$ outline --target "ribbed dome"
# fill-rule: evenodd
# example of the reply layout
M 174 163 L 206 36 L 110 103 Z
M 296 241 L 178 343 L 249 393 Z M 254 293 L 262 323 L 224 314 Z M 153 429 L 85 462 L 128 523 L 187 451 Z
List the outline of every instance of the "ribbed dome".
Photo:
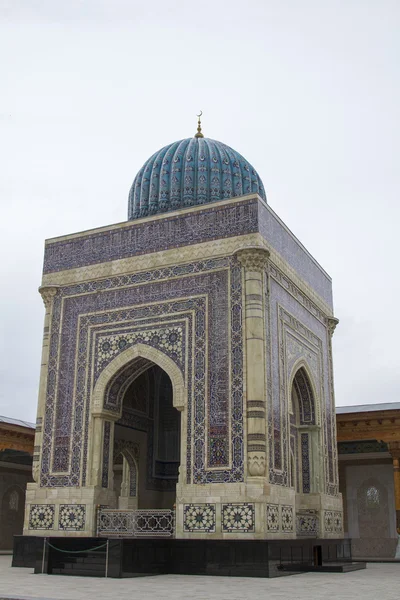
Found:
M 148 159 L 135 178 L 129 194 L 128 219 L 130 220 L 149 215 L 157 214 L 181 208 L 195 206 L 252 193 L 257 193 L 266 201 L 263 184 L 256 171 L 239 153 L 222 143 L 208 138 L 194 137 L 175 142 L 163 148 Z

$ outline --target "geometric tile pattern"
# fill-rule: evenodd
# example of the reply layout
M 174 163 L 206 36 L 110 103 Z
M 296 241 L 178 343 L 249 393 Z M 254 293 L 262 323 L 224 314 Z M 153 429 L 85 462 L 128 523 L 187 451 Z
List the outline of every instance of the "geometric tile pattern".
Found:
M 279 505 L 271 504 L 267 504 L 267 531 L 271 532 L 275 532 L 279 531 Z
M 85 527 L 85 505 L 75 504 L 60 505 L 59 516 L 59 529 L 65 530 L 76 531 L 83 530 Z
M 340 512 L 336 512 L 336 510 L 333 514 L 334 528 L 335 533 L 342 533 L 343 528 L 342 517 L 342 513 Z
M 95 372 L 98 373 L 116 356 L 121 352 L 133 346 L 139 338 L 141 342 L 156 347 L 175 360 L 179 366 L 183 366 L 184 358 L 183 353 L 184 349 L 182 337 L 183 332 L 181 327 L 173 326 L 168 327 L 156 327 L 148 331 L 127 332 L 123 334 L 119 334 L 100 336 L 97 341 Z
M 282 531 L 285 532 L 292 532 L 294 527 L 292 526 L 294 525 L 293 520 L 293 507 L 291 506 L 287 506 L 283 505 L 281 508 L 281 523 Z
M 254 504 L 246 503 L 230 504 L 222 504 L 222 528 L 223 532 L 243 532 L 241 533 L 253 532 L 255 527 L 255 511 Z
M 334 528 L 333 512 L 331 511 L 325 511 L 324 516 L 324 524 L 325 532 L 333 532 Z
M 42 505 L 36 504 L 30 506 L 29 521 L 29 529 L 42 530 L 48 530 L 53 529 L 54 523 L 55 505 L 49 504 L 44 504 Z
M 184 504 L 184 532 L 196 532 L 215 533 L 216 518 L 216 504 Z

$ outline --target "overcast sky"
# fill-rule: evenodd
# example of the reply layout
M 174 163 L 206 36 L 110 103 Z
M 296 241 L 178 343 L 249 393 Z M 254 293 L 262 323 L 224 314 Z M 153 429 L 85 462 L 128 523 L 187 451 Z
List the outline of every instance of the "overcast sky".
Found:
M 263 180 L 270 205 L 333 278 L 335 314 L 341 320 L 333 338 L 337 405 L 400 401 L 399 348 L 399 210 L 400 2 L 396 0 L 314 0 L 204 0 L 200 2 L 151 0 L 0 0 L 0 170 L 2 287 L 1 298 L 0 414 L 35 421 L 44 307 L 37 290 L 41 279 L 44 239 L 126 220 L 128 191 L 137 171 L 149 156 L 164 145 L 196 133 L 196 113 L 202 108 L 204 135 L 233 146 L 253 164 Z

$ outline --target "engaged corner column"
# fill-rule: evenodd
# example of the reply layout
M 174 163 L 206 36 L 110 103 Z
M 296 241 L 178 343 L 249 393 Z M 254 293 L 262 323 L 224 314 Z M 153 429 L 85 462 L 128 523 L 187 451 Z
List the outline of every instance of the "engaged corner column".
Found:
M 393 460 L 393 468 L 394 484 L 395 498 L 396 520 L 396 525 L 397 533 L 400 534 L 400 441 L 387 442 L 389 450 Z
M 247 413 L 247 439 L 248 475 L 256 477 L 265 476 L 266 460 L 266 389 L 265 340 L 264 295 L 264 274 L 269 256 L 268 250 L 261 248 L 247 248 L 237 252 L 237 258 L 244 268 L 245 280 L 245 312 L 246 363 Z
M 45 308 L 45 316 L 44 320 L 41 365 L 39 385 L 37 416 L 35 436 L 33 462 L 33 479 L 37 484 L 40 470 L 40 455 L 43 432 L 47 382 L 50 339 L 50 332 L 53 304 L 53 300 L 60 286 L 41 286 L 38 290 L 42 297 Z

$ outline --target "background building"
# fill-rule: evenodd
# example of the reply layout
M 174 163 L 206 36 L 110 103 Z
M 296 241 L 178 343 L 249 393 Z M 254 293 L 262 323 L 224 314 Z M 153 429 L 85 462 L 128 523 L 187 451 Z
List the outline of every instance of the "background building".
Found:
M 25 494 L 27 482 L 32 482 L 32 458 L 34 446 L 35 425 L 27 422 L 0 416 L 0 550 L 10 550 L 13 546 L 13 536 L 22 534 L 24 517 Z
M 378 404 L 341 407 L 337 407 L 337 431 L 339 458 L 339 472 L 340 490 L 343 496 L 344 514 L 344 534 L 352 539 L 353 556 L 362 557 L 395 557 L 400 529 L 400 471 L 399 467 L 400 449 L 400 403 Z

